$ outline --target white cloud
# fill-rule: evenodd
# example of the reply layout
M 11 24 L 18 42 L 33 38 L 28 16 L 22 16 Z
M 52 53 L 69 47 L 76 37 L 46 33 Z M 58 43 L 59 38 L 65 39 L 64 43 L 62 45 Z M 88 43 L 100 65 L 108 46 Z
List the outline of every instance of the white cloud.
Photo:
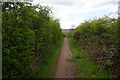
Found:
M 48 5 L 52 7 L 53 7 L 53 13 L 54 11 L 53 15 L 55 18 L 59 18 L 61 19 L 60 24 L 61 22 L 61 28 L 71 28 L 72 25 L 74 25 L 78 26 L 80 23 L 81 22 L 87 18 L 83 18 L 83 16 L 81 15 L 86 14 L 88 14 L 94 12 L 95 12 L 102 10 L 103 10 L 101 13 L 104 13 L 104 9 L 105 11 L 112 12 L 116 12 L 117 10 L 117 5 L 118 7 L 117 2 L 120 0 L 38 0 L 40 1 L 36 0 L 35 1 L 35 3 L 41 3 L 43 5 Z M 98 14 L 96 13 L 96 15 L 95 14 L 95 13 L 91 16 L 96 16 Z M 84 15 L 86 17 L 89 15 Z M 102 16 L 101 14 L 100 16 Z
M 118 10 L 118 5 L 115 5 L 111 7 L 109 11 L 112 12 L 117 12 Z

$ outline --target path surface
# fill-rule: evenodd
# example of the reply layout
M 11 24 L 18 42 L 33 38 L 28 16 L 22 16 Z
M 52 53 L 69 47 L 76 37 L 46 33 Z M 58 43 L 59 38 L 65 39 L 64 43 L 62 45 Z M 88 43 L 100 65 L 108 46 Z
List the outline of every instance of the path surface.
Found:
M 71 52 L 67 38 L 64 38 L 64 40 L 62 44 L 61 52 L 57 62 L 56 71 L 54 77 L 57 78 L 74 78 L 74 69 L 75 71 L 74 67 L 75 69 L 74 62 L 72 60 L 72 52 Z

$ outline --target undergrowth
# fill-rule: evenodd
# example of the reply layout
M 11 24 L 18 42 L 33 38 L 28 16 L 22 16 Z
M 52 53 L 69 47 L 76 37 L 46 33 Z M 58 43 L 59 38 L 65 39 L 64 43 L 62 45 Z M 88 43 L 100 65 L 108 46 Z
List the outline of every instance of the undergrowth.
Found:
M 111 70 L 108 70 L 102 69 L 102 66 L 100 66 L 95 62 L 97 61 L 92 60 L 89 55 L 90 54 L 86 54 L 88 53 L 78 45 L 72 38 L 68 38 L 70 45 L 73 55 L 73 60 L 75 61 L 76 67 L 76 73 L 75 74 L 76 78 L 111 78 L 112 74 Z

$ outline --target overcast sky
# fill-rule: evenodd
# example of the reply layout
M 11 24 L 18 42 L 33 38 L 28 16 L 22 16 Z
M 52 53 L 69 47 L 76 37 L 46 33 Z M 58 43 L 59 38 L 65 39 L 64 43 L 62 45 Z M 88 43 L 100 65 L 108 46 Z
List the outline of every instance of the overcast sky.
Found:
M 50 5 L 48 6 L 53 7 L 53 17 L 55 18 L 59 18 L 60 20 L 60 24 L 62 29 L 70 29 L 72 26 L 73 25 L 76 27 L 77 26 L 81 23 L 84 22 L 84 21 L 94 17 L 100 17 L 106 15 L 104 14 L 108 15 L 112 12 L 113 12 L 111 16 L 112 17 L 117 16 L 118 6 L 118 1 L 120 0 L 34 0 L 35 5 L 37 3 L 41 3 L 43 5 Z

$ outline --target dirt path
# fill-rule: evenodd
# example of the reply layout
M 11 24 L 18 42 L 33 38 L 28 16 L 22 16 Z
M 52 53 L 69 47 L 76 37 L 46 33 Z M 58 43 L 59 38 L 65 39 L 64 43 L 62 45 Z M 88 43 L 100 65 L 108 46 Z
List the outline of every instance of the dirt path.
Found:
M 54 75 L 54 78 L 74 78 L 74 72 L 75 68 L 74 70 L 75 66 L 74 68 L 74 62 L 72 60 L 72 52 L 71 52 L 67 38 L 64 38 L 64 40 L 62 46 L 60 55 L 57 62 L 56 71 Z

